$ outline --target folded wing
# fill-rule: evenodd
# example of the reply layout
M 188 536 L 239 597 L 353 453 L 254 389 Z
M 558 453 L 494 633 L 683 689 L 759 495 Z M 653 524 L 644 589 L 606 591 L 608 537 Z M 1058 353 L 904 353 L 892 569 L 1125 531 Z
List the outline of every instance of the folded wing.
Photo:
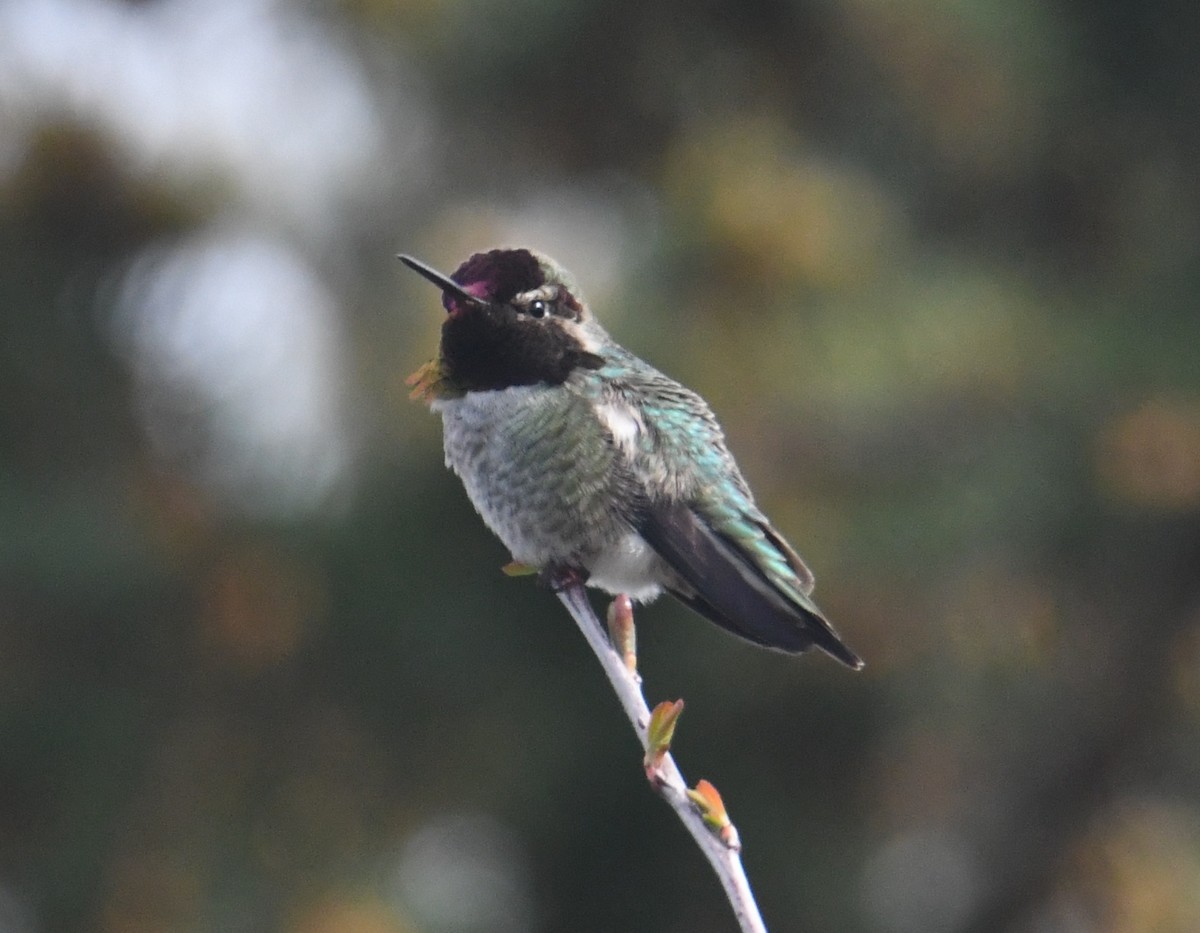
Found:
M 669 589 L 674 596 L 721 627 L 756 644 L 789 652 L 802 652 L 814 644 L 854 670 L 863 667 L 861 659 L 845 645 L 806 594 L 811 587 L 811 577 L 789 546 L 780 547 L 778 535 L 768 526 L 761 528 L 763 534 L 755 546 L 775 548 L 786 566 L 804 568 L 796 574 L 795 585 L 785 589 L 770 580 L 751 554 L 732 536 L 718 532 L 693 508 L 685 502 L 662 502 L 646 507 L 637 527 L 640 534 L 686 585 Z

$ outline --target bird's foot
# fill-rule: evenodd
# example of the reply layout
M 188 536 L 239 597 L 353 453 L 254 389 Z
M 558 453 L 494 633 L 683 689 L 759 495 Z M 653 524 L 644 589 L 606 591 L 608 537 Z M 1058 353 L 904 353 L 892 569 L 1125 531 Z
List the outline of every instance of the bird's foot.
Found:
M 552 564 L 543 568 L 538 575 L 539 581 L 556 593 L 576 587 L 583 587 L 588 580 L 589 574 L 581 568 L 569 565 Z

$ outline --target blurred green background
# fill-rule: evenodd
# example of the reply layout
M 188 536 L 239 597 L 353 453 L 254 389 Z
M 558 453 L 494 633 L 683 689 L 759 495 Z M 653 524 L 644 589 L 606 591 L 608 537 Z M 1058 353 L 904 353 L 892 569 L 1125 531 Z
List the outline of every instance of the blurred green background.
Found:
M 500 244 L 538 247 L 567 265 L 617 339 L 709 398 L 766 510 L 817 570 L 819 600 L 869 667 L 856 676 L 820 656 L 798 660 L 749 648 L 665 602 L 638 612 L 648 699 L 686 698 L 676 749 L 686 776 L 713 780 L 730 805 L 763 913 L 772 930 L 910 933 L 1191 933 L 1200 928 L 1200 256 L 1200 6 L 1185 0 L 700 0 L 411 0 L 3 0 L 0 24 L 0 931 L 211 931 L 314 933 L 704 933 L 734 928 L 716 880 L 666 807 L 646 788 L 633 736 L 582 637 L 550 594 L 498 572 L 507 559 L 441 463 L 439 421 L 408 398 L 402 379 L 434 353 L 441 316 L 435 292 L 393 259 L 405 250 L 449 271 L 471 252 Z

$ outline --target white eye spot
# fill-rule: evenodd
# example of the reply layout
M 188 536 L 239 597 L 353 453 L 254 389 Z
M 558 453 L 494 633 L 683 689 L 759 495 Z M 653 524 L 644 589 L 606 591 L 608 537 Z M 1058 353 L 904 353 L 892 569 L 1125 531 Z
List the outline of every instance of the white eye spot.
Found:
M 528 307 L 528 313 L 535 318 L 540 318 L 544 317 L 548 310 L 548 303 L 544 300 L 538 299 L 531 302 Z

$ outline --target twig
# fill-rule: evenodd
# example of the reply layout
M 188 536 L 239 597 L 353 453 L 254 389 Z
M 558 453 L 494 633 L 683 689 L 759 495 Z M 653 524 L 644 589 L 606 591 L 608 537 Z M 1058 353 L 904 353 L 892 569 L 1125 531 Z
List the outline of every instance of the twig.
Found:
M 716 872 L 743 933 L 767 933 L 740 859 L 740 844 L 731 824 L 723 839 L 714 833 L 692 801 L 681 773 L 668 751 L 654 757 L 658 766 L 653 772 L 651 783 L 676 813 Z M 602 665 L 645 751 L 649 752 L 648 731 L 651 715 L 642 692 L 640 678 L 613 645 L 592 608 L 582 584 L 572 583 L 559 590 L 557 594 L 575 621 Z

